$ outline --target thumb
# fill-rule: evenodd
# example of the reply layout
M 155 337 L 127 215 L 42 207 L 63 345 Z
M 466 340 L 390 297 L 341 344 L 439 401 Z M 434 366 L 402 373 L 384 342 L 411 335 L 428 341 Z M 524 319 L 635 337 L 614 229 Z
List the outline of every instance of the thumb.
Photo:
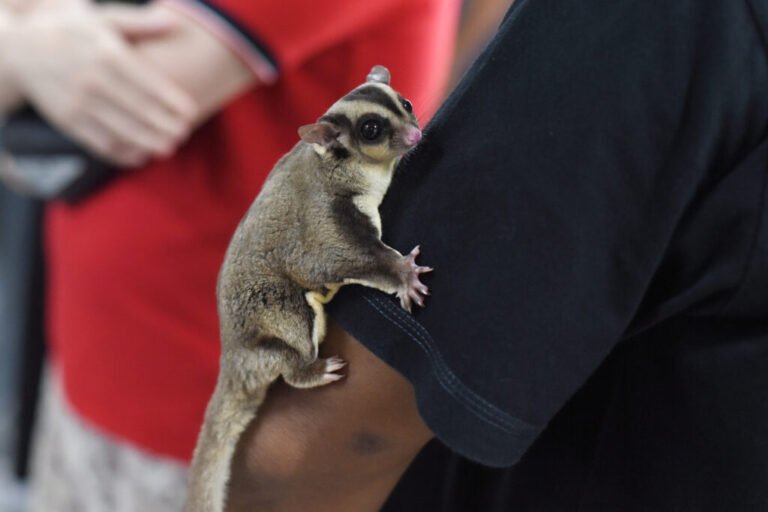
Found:
M 156 8 L 116 4 L 111 3 L 98 6 L 99 15 L 106 23 L 123 36 L 129 39 L 136 39 L 163 35 L 176 28 L 176 21 L 170 12 Z

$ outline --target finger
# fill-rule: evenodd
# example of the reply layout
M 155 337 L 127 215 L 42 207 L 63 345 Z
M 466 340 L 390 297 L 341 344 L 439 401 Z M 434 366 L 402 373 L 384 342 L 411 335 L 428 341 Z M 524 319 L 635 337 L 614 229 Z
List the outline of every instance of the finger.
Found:
M 169 156 L 176 147 L 176 142 L 173 138 L 149 128 L 130 114 L 108 102 L 94 97 L 92 108 L 88 111 L 91 118 L 102 126 L 116 143 L 127 149 L 156 156 Z
M 173 114 L 156 101 L 148 97 L 133 86 L 107 73 L 103 78 L 104 86 L 99 90 L 99 94 L 103 100 L 110 103 L 133 117 L 147 129 L 157 133 L 160 138 L 167 139 L 170 144 L 176 145 L 187 137 L 192 127 L 191 123 Z
M 192 123 L 197 115 L 197 107 L 194 101 L 185 91 L 126 48 L 123 54 L 123 58 L 115 60 L 115 70 L 118 74 L 118 78 L 124 80 L 127 85 L 131 85 L 147 98 L 154 101 L 174 115 L 179 117 L 183 122 Z
M 118 143 L 115 154 L 119 155 L 117 160 L 114 163 L 122 170 L 134 170 L 143 167 L 150 159 L 149 155 L 127 148 L 120 147 Z
M 108 133 L 100 123 L 89 119 L 81 122 L 70 131 L 70 135 L 86 149 L 94 155 L 104 160 L 122 167 L 135 167 L 141 165 L 148 159 L 148 155 L 121 147 Z
M 166 34 L 176 28 L 176 21 L 168 12 L 148 7 L 114 4 L 105 4 L 97 7 L 97 11 L 104 22 L 123 36 L 129 39 L 133 39 L 159 36 Z

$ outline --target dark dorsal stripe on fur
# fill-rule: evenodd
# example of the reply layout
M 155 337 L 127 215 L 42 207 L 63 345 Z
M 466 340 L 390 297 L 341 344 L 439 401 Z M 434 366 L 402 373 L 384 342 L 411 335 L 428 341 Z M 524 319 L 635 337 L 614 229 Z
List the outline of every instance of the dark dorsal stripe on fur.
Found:
M 370 260 L 369 267 L 358 267 L 361 275 L 375 275 L 393 277 L 396 281 L 397 273 L 387 266 L 386 258 L 372 258 L 371 255 L 379 251 L 386 252 L 388 247 L 379 239 L 378 232 L 369 217 L 361 212 L 354 203 L 355 194 L 343 193 L 336 193 L 331 201 L 331 210 L 333 222 L 338 226 L 346 241 L 361 250 L 360 256 L 363 261 Z
M 377 104 L 389 110 L 399 118 L 403 118 L 404 115 L 392 98 L 380 88 L 375 86 L 365 86 L 354 90 L 343 98 L 341 99 L 344 101 L 353 101 L 362 100 Z
M 344 129 L 349 133 L 353 132 L 353 124 L 349 117 L 343 114 L 337 113 L 324 115 L 319 119 L 319 122 L 327 122 L 335 125 L 340 128 Z

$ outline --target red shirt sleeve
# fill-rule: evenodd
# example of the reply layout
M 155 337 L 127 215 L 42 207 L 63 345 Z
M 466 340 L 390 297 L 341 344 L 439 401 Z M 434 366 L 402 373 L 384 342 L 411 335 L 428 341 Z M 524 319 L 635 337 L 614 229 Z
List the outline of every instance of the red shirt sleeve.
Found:
M 279 70 L 292 69 L 300 65 L 309 58 L 390 16 L 395 16 L 409 0 L 331 0 L 320 2 L 301 0 L 267 0 L 255 1 L 233 0 L 161 0 L 166 4 L 194 17 L 221 39 L 241 57 L 262 82 L 271 83 L 276 80 Z

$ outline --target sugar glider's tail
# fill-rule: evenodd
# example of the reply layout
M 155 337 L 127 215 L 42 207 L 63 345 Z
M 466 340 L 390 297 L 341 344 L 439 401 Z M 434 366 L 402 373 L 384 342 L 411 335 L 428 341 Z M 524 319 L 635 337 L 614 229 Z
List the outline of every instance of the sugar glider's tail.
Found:
M 246 428 L 255 417 L 258 406 L 264 401 L 267 389 L 259 390 L 255 393 L 246 393 L 242 386 L 235 386 L 222 372 L 213 395 L 208 405 L 190 469 L 188 483 L 188 493 L 184 512 L 223 512 L 225 508 L 228 484 L 230 477 L 230 467 L 237 443 Z

